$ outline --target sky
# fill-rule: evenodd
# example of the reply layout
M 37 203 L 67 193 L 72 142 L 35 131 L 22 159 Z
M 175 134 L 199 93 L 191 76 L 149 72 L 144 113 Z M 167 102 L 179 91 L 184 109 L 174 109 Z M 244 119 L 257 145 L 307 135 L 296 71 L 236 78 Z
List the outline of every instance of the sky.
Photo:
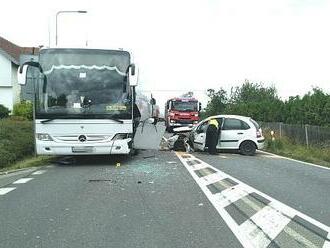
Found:
M 222 87 L 227 90 L 234 86 L 239 86 L 247 79 L 252 82 L 263 83 L 267 86 L 276 86 L 279 96 L 286 100 L 289 96 L 302 95 L 315 87 L 320 87 L 330 94 L 330 33 L 329 29 L 330 19 L 330 0 L 160 0 L 95 0 L 63 1 L 36 0 L 26 1 L 5 1 L 0 7 L 0 36 L 22 46 L 55 45 L 55 17 L 58 10 L 87 10 L 88 14 L 59 14 L 58 19 L 58 42 L 60 46 L 86 46 L 86 40 L 89 47 L 112 48 L 122 48 L 132 52 L 135 62 L 139 66 L 141 87 L 148 94 L 153 93 L 162 109 L 167 98 L 179 96 L 188 91 L 193 91 L 196 97 L 200 99 L 205 107 L 207 100 L 205 93 L 208 88 L 218 89 Z

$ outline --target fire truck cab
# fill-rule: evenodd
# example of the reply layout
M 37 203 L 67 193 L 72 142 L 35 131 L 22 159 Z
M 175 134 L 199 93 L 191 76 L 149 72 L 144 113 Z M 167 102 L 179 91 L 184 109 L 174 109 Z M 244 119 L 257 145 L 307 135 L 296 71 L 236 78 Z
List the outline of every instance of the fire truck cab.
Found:
M 188 98 L 182 97 L 177 98 L 172 98 L 168 100 L 165 105 L 165 117 L 166 129 L 168 132 L 172 132 L 173 128 L 177 127 L 188 126 L 192 126 L 196 125 L 199 121 L 199 113 L 201 109 L 201 104 L 197 99 L 189 97 Z

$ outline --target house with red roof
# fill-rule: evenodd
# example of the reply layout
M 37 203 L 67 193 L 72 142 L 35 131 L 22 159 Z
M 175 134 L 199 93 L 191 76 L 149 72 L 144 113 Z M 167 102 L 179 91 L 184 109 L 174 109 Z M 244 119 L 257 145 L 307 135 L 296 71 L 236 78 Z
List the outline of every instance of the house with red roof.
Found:
M 23 60 L 29 57 L 37 56 L 40 48 L 34 47 L 21 47 L 7 40 L 0 36 L 0 103 L 12 111 L 14 104 L 20 102 L 21 98 L 21 88 L 18 83 L 17 74 L 18 68 L 23 58 Z

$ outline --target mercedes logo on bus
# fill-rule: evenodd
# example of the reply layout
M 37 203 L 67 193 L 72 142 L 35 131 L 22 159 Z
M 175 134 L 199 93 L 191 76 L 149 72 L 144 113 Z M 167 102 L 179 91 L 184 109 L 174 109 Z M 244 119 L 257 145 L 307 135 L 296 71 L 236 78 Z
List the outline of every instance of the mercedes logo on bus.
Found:
M 79 141 L 81 142 L 85 142 L 87 139 L 88 138 L 84 135 L 80 135 L 78 138 Z

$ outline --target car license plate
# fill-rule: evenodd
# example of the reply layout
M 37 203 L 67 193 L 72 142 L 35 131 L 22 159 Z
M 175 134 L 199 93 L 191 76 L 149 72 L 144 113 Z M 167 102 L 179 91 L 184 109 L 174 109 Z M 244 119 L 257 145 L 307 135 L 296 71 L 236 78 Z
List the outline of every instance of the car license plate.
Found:
M 85 146 L 81 147 L 72 147 L 72 152 L 75 153 L 92 153 L 94 149 L 94 147 L 90 146 Z

